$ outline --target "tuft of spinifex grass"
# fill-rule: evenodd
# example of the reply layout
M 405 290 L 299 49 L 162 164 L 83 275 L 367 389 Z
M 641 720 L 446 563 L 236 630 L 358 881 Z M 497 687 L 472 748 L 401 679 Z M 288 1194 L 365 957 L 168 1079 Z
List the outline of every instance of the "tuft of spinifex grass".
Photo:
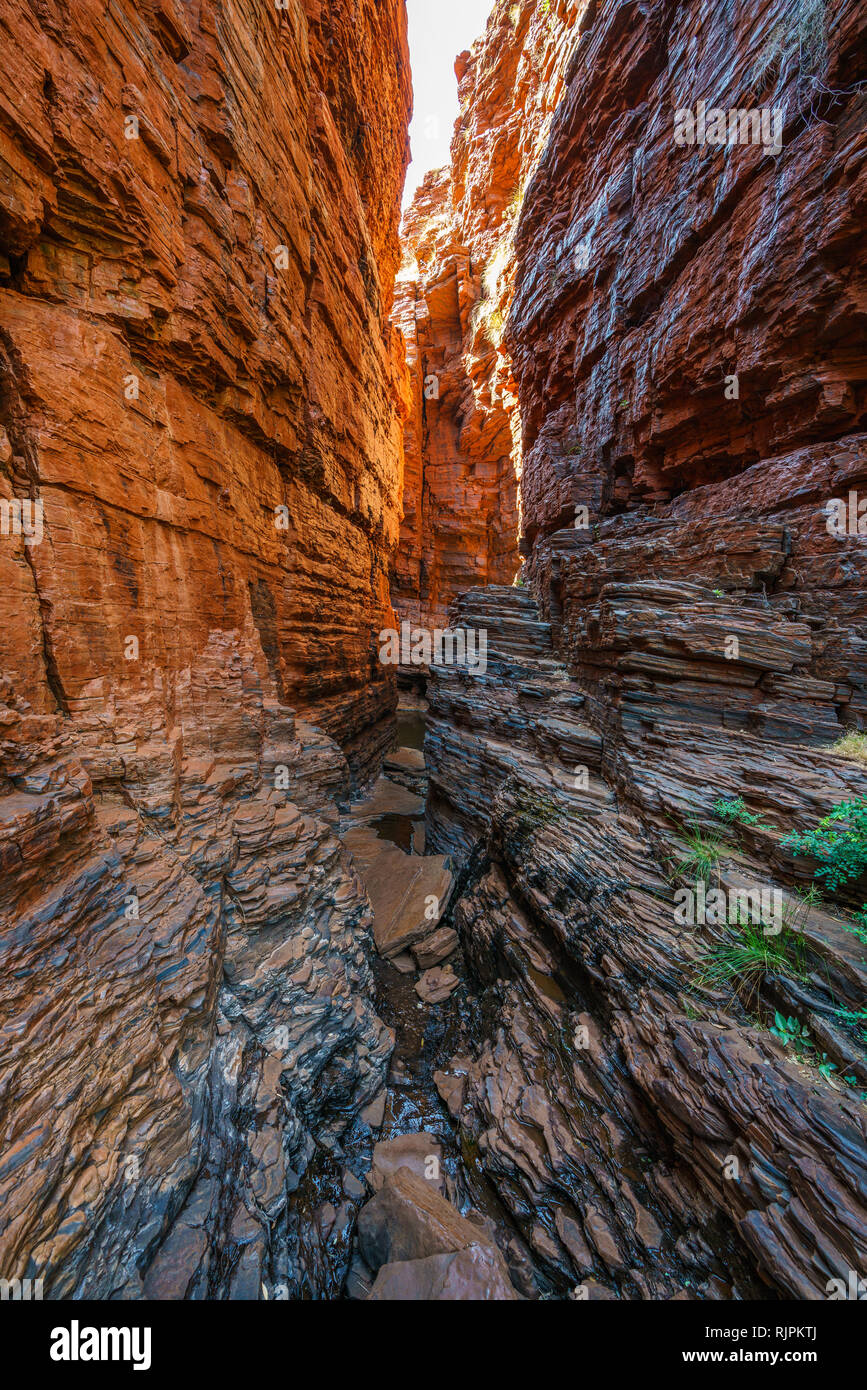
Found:
M 723 855 L 731 852 L 731 847 L 717 836 L 705 832 L 697 825 L 692 825 L 684 834 L 683 845 L 687 852 L 686 857 L 679 861 L 677 869 L 681 875 L 688 878 L 693 877 L 708 885 L 714 871 Z
M 713 988 L 730 986 L 750 999 L 768 975 L 775 974 L 796 980 L 805 980 L 808 972 L 807 953 L 803 935 L 784 926 L 777 934 L 767 934 L 764 923 L 746 921 L 729 928 L 727 939 L 709 950 L 703 961 L 699 978 L 701 983 Z
M 852 730 L 836 742 L 829 751 L 833 754 L 861 764 L 867 766 L 867 734 Z

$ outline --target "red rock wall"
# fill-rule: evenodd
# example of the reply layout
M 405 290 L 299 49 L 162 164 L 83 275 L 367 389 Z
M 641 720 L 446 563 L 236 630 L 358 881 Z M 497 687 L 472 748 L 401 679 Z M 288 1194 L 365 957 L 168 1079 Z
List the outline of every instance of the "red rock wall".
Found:
M 399 615 L 423 624 L 444 625 L 447 607 L 456 595 L 472 585 L 510 583 L 517 572 L 519 421 L 509 360 L 501 345 L 512 292 L 512 237 L 524 187 L 542 147 L 545 131 L 559 99 L 577 5 L 561 0 L 547 8 L 527 0 L 494 6 L 484 36 L 456 61 L 461 112 L 455 127 L 450 168 L 427 175 L 403 221 L 404 256 L 393 315 L 405 338 L 410 375 L 405 435 L 404 514 L 392 594 Z
M 4 97 L 3 156 L 12 190 L 1 211 L 5 267 L 1 306 L 6 373 L 0 412 L 15 455 L 6 468 L 6 486 L 38 492 L 45 508 L 45 542 L 31 549 L 29 571 L 4 548 L 8 671 L 41 711 L 63 705 L 73 717 L 116 691 L 122 702 L 151 685 L 155 674 L 184 670 L 204 648 L 210 631 L 238 628 L 251 613 L 279 692 L 350 748 L 389 713 L 389 688 L 370 661 L 370 637 L 387 609 L 387 558 L 398 533 L 400 431 L 387 323 L 397 252 L 395 209 L 403 176 L 409 87 L 402 6 L 366 4 L 356 27 L 353 8 L 294 3 L 282 12 L 262 1 L 248 4 L 154 5 L 110 12 L 87 4 L 42 25 L 28 6 L 8 8 L 4 63 L 17 76 Z M 123 638 L 138 637 L 140 661 L 123 660 Z M 139 119 L 140 139 L 124 139 L 126 118 Z
M 410 95 L 404 8 L 400 1 L 205 0 L 36 7 L 13 0 L 1 15 L 0 169 L 7 189 L 0 201 L 0 494 L 41 502 L 45 530 L 35 545 L 12 533 L 0 536 L 2 975 L 4 1134 L 2 1273 L 41 1272 L 51 1292 L 149 1293 L 257 1296 L 265 1260 L 290 1283 L 302 1276 L 274 1231 L 319 1136 L 377 1092 L 389 1040 L 368 1004 L 367 903 L 327 823 L 349 776 L 341 751 L 293 710 L 332 734 L 363 777 L 390 735 L 394 686 L 372 655 L 371 637 L 390 613 L 387 576 L 399 518 L 401 411 L 389 320 Z
M 468 1141 L 484 1141 L 483 1165 L 553 1277 L 597 1280 L 619 1297 L 658 1297 L 680 1259 L 701 1298 L 732 1298 L 754 1275 L 788 1298 L 821 1299 L 865 1259 L 866 1057 L 863 1034 L 845 1022 L 864 1003 L 867 963 L 855 915 L 867 894 L 864 876 L 830 889 L 784 837 L 811 828 L 837 804 L 867 796 L 867 769 L 839 738 L 867 720 L 864 535 L 829 530 L 826 505 L 834 497 L 867 499 L 865 13 L 851 1 L 727 5 L 598 2 L 585 8 L 556 116 L 517 223 L 514 297 L 505 336 L 519 395 L 523 444 L 522 545 L 533 598 L 513 590 L 478 589 L 454 604 L 454 618 L 490 632 L 486 681 L 437 667 L 428 685 L 429 849 L 466 848 L 483 838 L 486 858 L 455 913 L 489 991 L 483 1014 L 498 1024 L 447 1076 Z M 698 883 L 689 839 L 704 837 L 707 880 L 735 892 L 746 884 L 780 896 L 784 955 L 757 972 L 714 973 L 720 949 L 742 943 L 737 922 L 678 921 L 674 889 Z M 782 150 L 676 146 L 673 113 L 704 99 L 725 109 L 785 108 Z M 816 1049 L 797 1063 L 771 1031 L 777 1010 L 805 1027 Z M 591 1034 L 587 1053 L 561 1046 L 573 1013 Z M 522 1118 L 547 1137 L 524 1161 Z M 739 800 L 745 816 L 725 824 L 716 803 Z
M 520 271 L 508 336 L 521 396 L 524 449 L 523 509 L 527 544 L 571 522 L 577 504 L 589 505 L 593 520 L 726 478 L 799 447 L 859 434 L 865 422 L 863 239 L 864 211 L 864 34 L 858 7 L 843 0 L 803 5 L 738 3 L 731 12 L 707 13 L 660 3 L 589 6 L 568 72 L 568 86 L 516 234 Z M 783 153 L 769 157 L 759 145 L 679 147 L 674 143 L 674 111 L 703 99 L 726 108 L 783 108 Z M 726 399 L 725 378 L 738 376 L 738 399 Z
M 519 268 L 508 337 L 520 391 L 525 452 L 522 494 L 528 570 L 544 616 L 607 720 L 620 699 L 643 702 L 642 719 L 652 719 L 652 703 L 611 670 L 615 631 L 606 629 L 606 585 L 649 581 L 696 583 L 707 590 L 709 632 L 702 639 L 672 630 L 689 617 L 632 613 L 630 641 L 687 665 L 657 668 L 662 710 L 693 661 L 712 719 L 771 738 L 778 731 L 826 744 L 841 724 L 864 725 L 867 706 L 862 650 L 866 634 L 862 538 L 829 532 L 825 504 L 854 490 L 867 497 L 865 310 L 865 155 L 864 18 L 855 5 L 760 7 L 746 2 L 714 20 L 665 4 L 588 10 L 544 157 L 529 190 L 517 237 Z M 676 146 L 673 111 L 709 96 L 722 107 L 784 110 L 782 151 L 775 156 L 756 146 Z M 741 662 L 723 662 L 725 635 L 750 627 L 758 595 L 768 623 L 806 622 L 810 639 L 787 659 L 785 680 L 776 656 L 759 641 Z M 719 714 L 738 688 L 739 713 Z M 588 526 L 572 525 L 586 507 Z M 644 602 L 637 589 L 626 606 Z

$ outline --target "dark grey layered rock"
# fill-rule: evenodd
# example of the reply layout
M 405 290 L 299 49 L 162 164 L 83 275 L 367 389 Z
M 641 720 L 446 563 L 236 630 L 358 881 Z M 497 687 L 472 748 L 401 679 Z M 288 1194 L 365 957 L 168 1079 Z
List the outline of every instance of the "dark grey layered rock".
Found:
M 865 771 L 823 752 L 816 710 L 834 711 L 820 682 L 763 692 L 766 725 L 751 735 L 736 716 L 745 692 L 803 661 L 810 645 L 810 626 L 747 606 L 738 619 L 752 674 L 713 654 L 719 600 L 696 587 L 643 580 L 602 591 L 609 608 L 586 633 L 579 661 L 606 661 L 619 680 L 604 687 L 571 676 L 550 655 L 490 664 L 483 678 L 433 668 L 429 688 L 430 841 L 477 846 L 471 880 L 453 914 L 465 954 L 483 988 L 478 1033 L 468 1032 L 469 1049 L 438 1075 L 441 1095 L 539 1260 L 568 1279 L 595 1278 L 625 1297 L 671 1297 L 687 1286 L 703 1298 L 728 1297 L 754 1289 L 752 1273 L 790 1297 L 823 1298 L 828 1280 L 865 1262 L 867 1129 L 858 1093 L 836 1075 L 864 1070 L 864 1047 L 849 1028 L 835 1075 L 796 1061 L 768 1031 L 776 1007 L 798 995 L 798 1017 L 833 1022 L 835 1008 L 863 1006 L 867 967 L 840 907 L 809 908 L 789 887 L 800 868 L 780 846 L 781 833 L 842 798 L 867 792 Z M 696 878 L 680 871 L 691 819 L 720 840 L 712 882 L 780 889 L 784 923 L 793 922 L 807 958 L 801 985 L 770 971 L 756 997 L 713 988 L 702 975 L 707 955 L 726 936 L 724 927 L 677 924 L 674 892 Z M 549 741 L 570 698 L 587 721 L 584 765 L 568 766 L 564 744 Z M 725 828 L 713 815 L 715 797 L 743 793 L 760 824 Z M 792 748 L 798 693 L 808 706 L 815 741 Z M 633 712 L 636 698 L 654 710 L 655 737 Z M 483 590 L 460 604 L 484 624 Z M 501 622 L 509 596 L 495 589 L 490 601 Z M 527 599 L 513 601 L 518 625 L 528 622 Z

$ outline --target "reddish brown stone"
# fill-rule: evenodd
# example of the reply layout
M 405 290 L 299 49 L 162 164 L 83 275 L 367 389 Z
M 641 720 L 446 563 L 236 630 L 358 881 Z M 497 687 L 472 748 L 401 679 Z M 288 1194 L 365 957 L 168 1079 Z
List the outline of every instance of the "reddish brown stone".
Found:
M 425 626 L 444 626 L 448 604 L 462 591 L 475 585 L 511 583 L 519 566 L 517 477 L 521 458 L 517 397 L 502 337 L 511 302 L 514 271 L 513 238 L 524 189 L 543 148 L 546 129 L 559 100 L 575 19 L 574 7 L 560 0 L 545 8 L 531 0 L 494 7 L 484 36 L 456 61 L 461 109 L 451 148 L 451 168 L 427 174 L 403 220 L 404 261 L 398 280 L 394 317 L 405 338 L 408 367 L 403 517 L 392 596 L 400 617 Z
M 288 4 L 86 0 L 57 10 L 13 0 L 4 7 L 0 128 L 0 499 L 37 499 L 44 509 L 40 541 L 0 534 L 2 1035 L 4 1113 L 1 1272 L 10 1278 L 36 1266 L 50 1295 L 137 1296 L 197 1296 L 259 1297 L 262 1272 L 290 1286 L 302 1273 L 289 1248 L 273 1263 L 269 1244 L 317 1141 L 332 1145 L 356 1109 L 380 1094 L 392 1039 L 370 1007 L 369 904 L 333 832 L 336 797 L 375 766 L 393 728 L 394 680 L 375 658 L 375 634 L 391 617 L 387 578 L 398 530 L 402 407 L 390 315 L 410 94 L 404 7 L 398 0 L 289 0 Z

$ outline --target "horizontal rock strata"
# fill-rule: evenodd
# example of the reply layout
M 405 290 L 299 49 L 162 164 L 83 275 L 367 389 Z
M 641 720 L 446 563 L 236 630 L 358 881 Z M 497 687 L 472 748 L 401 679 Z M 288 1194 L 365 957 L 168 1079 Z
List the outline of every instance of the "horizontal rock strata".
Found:
M 473 853 L 471 883 L 453 914 L 465 952 L 484 986 L 479 1036 L 467 1056 L 457 1056 L 441 1079 L 442 1094 L 533 1249 L 554 1276 L 595 1279 L 627 1297 L 673 1297 L 687 1284 L 701 1297 L 746 1296 L 752 1266 L 779 1292 L 802 1298 L 824 1297 L 826 1281 L 864 1260 L 867 1217 L 860 1189 L 867 1159 L 867 1123 L 858 1090 L 795 1063 L 737 996 L 710 986 L 701 973 L 706 954 L 722 936 L 718 928 L 677 925 L 674 893 L 688 879 L 685 816 L 692 811 L 713 823 L 707 758 L 745 761 L 754 742 L 795 800 L 801 782 L 818 790 L 819 762 L 809 747 L 792 746 L 731 733 L 726 741 L 662 705 L 658 751 L 609 714 L 605 736 L 591 743 L 589 727 L 559 717 L 565 689 L 582 708 L 578 687 L 551 658 L 506 656 L 506 648 L 533 649 L 528 599 L 519 591 L 491 590 L 466 594 L 454 610 L 481 616 L 488 599 L 494 624 L 513 631 L 483 678 L 434 667 L 429 689 L 432 722 L 427 746 L 432 788 L 429 841 Z M 836 1008 L 863 1006 L 867 964 L 840 911 L 807 908 L 784 886 L 795 870 L 772 828 L 730 834 L 713 876 L 721 885 L 767 882 L 767 845 L 777 844 L 777 884 L 807 946 L 809 967 L 801 985 L 770 975 L 763 1002 L 833 1028 Z M 834 1054 L 843 1071 L 866 1075 L 864 1044 L 850 1032 Z M 841 763 L 839 788 L 864 795 L 864 772 Z M 773 796 L 762 787 L 751 803 L 767 812 Z M 680 763 L 696 769 L 691 793 Z M 469 784 L 457 771 L 469 764 L 476 774 Z M 535 623 L 537 641 L 548 635 L 547 625 Z
M 258 1297 L 265 1286 L 324 1291 L 331 1249 L 351 1212 L 324 1222 L 321 1246 L 300 1240 L 293 1195 L 380 1089 L 391 1040 L 370 1006 L 369 903 L 336 836 L 336 799 L 374 772 L 393 732 L 394 688 L 371 640 L 391 614 L 386 580 L 397 535 L 402 427 L 390 311 L 410 91 L 403 6 L 396 1 L 240 3 L 77 5 L 57 13 L 14 2 L 4 10 L 0 161 L 7 191 L 0 203 L 0 489 L 5 527 L 0 538 L 2 970 L 3 1133 L 0 1166 L 0 1267 L 5 1276 L 43 1276 L 47 1296 Z M 8 525 L 11 498 L 39 510 L 39 533 Z
M 543 146 L 546 131 L 560 97 L 578 10 L 570 0 L 556 0 L 544 7 L 532 0 L 493 6 L 484 35 L 455 62 L 461 111 L 455 126 L 450 167 L 427 174 L 403 220 L 404 257 L 397 285 L 393 318 L 406 342 L 407 363 L 403 515 L 391 597 L 401 617 L 427 627 L 443 626 L 448 606 L 457 594 L 472 585 L 510 583 L 518 564 L 515 540 L 518 524 L 517 474 L 520 468 L 520 428 L 511 366 L 501 344 L 512 293 L 512 240 L 526 185 Z
M 865 763 L 836 745 L 846 730 L 864 728 L 865 558 L 857 524 L 831 525 L 832 500 L 865 495 L 864 230 L 863 16 L 854 5 L 705 8 L 659 1 L 641 9 L 607 2 L 582 9 L 555 112 L 516 219 L 511 305 L 502 338 L 519 401 L 523 463 L 519 499 L 527 589 L 473 588 L 452 605 L 451 618 L 488 631 L 489 663 L 483 676 L 443 664 L 430 670 L 428 847 L 464 859 L 464 890 L 452 918 L 483 992 L 466 1048 L 440 1076 L 442 1096 L 552 1280 L 587 1280 L 619 1297 L 733 1297 L 761 1289 L 812 1300 L 867 1259 L 864 1009 L 867 961 L 854 916 L 867 895 L 863 876 L 829 892 L 783 837 L 812 827 L 838 803 L 867 797 Z M 702 888 L 778 895 L 781 949 L 751 980 L 712 973 L 737 931 L 723 924 L 678 922 L 675 893 Z M 698 103 L 782 113 L 780 149 L 753 141 L 676 143 L 675 111 Z M 769 1030 L 776 1012 L 809 1030 L 810 1049 L 786 1048 Z M 739 808 L 726 823 L 719 803 Z

